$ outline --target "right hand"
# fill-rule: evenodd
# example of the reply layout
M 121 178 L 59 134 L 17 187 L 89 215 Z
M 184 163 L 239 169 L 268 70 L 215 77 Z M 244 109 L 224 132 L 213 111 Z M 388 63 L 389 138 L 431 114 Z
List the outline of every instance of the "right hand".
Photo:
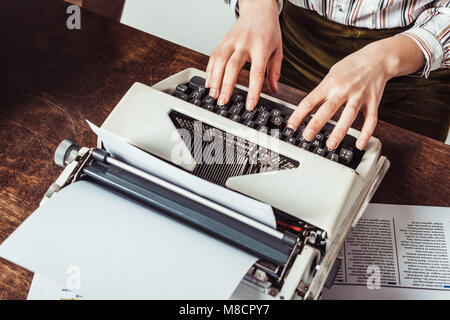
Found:
M 275 0 L 239 0 L 239 8 L 240 16 L 218 46 L 211 55 L 206 72 L 206 88 L 210 88 L 210 95 L 218 100 L 218 105 L 224 105 L 230 100 L 239 72 L 247 61 L 251 63 L 249 86 L 246 104 L 246 109 L 255 109 L 264 82 L 266 67 L 269 90 L 277 94 L 283 55 L 282 50 L 282 40 L 278 17 L 278 8 Z

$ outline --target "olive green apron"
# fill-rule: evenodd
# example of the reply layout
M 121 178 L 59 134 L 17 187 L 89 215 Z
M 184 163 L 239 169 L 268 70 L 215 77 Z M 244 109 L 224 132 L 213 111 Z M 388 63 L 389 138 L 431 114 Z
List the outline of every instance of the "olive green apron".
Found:
M 318 85 L 335 63 L 355 51 L 374 41 L 393 36 L 409 28 L 398 28 L 375 30 L 353 27 L 333 22 L 312 11 L 306 10 L 287 2 L 279 19 L 283 36 L 283 45 L 284 57 L 280 81 L 289 85 L 308 92 Z M 379 108 L 379 119 L 445 142 L 450 122 L 450 69 L 432 71 L 428 79 L 421 77 L 404 76 L 392 79 L 387 84 Z

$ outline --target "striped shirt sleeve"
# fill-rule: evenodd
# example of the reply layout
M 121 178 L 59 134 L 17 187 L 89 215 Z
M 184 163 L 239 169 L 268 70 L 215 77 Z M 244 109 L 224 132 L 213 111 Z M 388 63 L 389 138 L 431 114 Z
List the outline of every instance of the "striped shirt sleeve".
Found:
M 401 34 L 408 36 L 414 40 L 423 52 L 425 59 L 425 65 L 422 72 L 422 76 L 428 77 L 431 71 L 441 68 L 450 68 L 450 45 L 449 41 L 450 35 L 450 0 L 443 0 L 433 2 L 432 6 L 423 12 L 416 20 L 413 27 L 402 33 Z
M 233 11 L 237 19 L 239 16 L 239 5 L 238 0 L 224 0 L 225 3 L 228 4 Z M 272 1 L 276 1 L 278 6 L 279 12 L 280 13 L 283 7 L 283 0 L 274 0 Z

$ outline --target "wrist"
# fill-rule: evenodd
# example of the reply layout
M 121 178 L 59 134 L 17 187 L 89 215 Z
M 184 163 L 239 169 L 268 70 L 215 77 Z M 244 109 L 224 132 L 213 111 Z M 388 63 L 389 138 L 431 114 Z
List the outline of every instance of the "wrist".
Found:
M 378 64 L 382 69 L 384 74 L 388 80 L 392 78 L 414 73 L 423 68 L 425 60 L 422 52 L 411 38 L 400 35 L 373 42 L 366 47 L 373 51 L 372 56 L 376 57 L 374 63 Z

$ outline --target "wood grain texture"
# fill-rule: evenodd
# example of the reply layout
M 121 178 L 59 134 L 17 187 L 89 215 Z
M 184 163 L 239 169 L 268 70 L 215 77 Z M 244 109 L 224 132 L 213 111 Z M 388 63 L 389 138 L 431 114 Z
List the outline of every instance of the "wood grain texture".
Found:
M 88 119 L 100 125 L 132 84 L 137 81 L 150 85 L 188 67 L 205 69 L 209 57 L 112 21 L 90 12 L 82 10 L 81 30 L 71 31 L 66 28 L 66 3 L 54 0 L 0 0 L 0 64 L 0 202 L 0 243 L 4 241 L 37 207 L 46 190 L 62 170 L 52 163 L 54 150 L 62 139 L 69 138 L 84 146 L 95 146 L 95 139 L 84 120 Z M 391 168 L 375 197 L 376 202 L 404 204 L 449 206 L 449 170 L 450 148 L 444 144 L 380 121 L 375 134 L 383 143 L 383 152 L 392 162 Z M 25 299 L 31 282 L 32 273 L 4 260 L 0 260 L 0 299 Z M 304 94 L 292 89 L 283 88 L 279 97 L 296 104 Z M 240 84 L 247 85 L 248 72 L 242 71 L 239 80 Z

